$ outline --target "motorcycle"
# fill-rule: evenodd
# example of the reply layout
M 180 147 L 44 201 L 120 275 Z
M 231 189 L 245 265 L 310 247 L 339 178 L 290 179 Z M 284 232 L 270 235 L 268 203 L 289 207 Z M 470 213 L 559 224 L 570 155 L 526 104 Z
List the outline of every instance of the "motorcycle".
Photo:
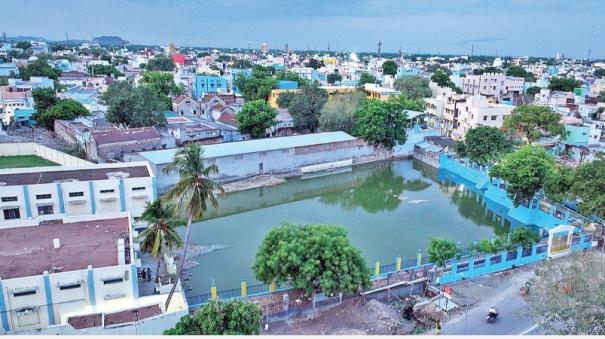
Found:
M 486 317 L 487 322 L 491 323 L 496 321 L 498 314 L 497 312 L 490 312 Z

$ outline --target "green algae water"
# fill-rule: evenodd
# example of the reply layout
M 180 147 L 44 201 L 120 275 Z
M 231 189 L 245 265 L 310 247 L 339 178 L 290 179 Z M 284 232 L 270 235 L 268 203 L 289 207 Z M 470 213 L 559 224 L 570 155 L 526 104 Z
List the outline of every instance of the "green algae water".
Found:
M 324 223 L 341 225 L 347 229 L 351 242 L 361 249 L 370 266 L 378 259 L 383 264 L 392 264 L 398 254 L 404 259 L 414 259 L 419 249 L 425 253 L 430 237 L 441 237 L 459 241 L 463 247 L 475 240 L 508 233 L 509 225 L 494 221 L 492 213 L 486 210 L 484 203 L 475 195 L 463 189 L 462 185 L 439 183 L 437 170 L 418 161 L 403 160 L 360 165 L 330 173 L 322 173 L 290 179 L 282 185 L 252 189 L 228 194 L 220 200 L 220 210 L 209 212 L 206 220 L 192 226 L 192 242 L 199 245 L 223 244 L 230 247 L 194 258 L 201 264 L 188 270 L 192 278 L 184 283 L 188 295 L 208 293 L 213 280 L 219 290 L 238 288 L 242 279 L 246 279 L 249 285 L 258 284 L 251 269 L 257 248 L 268 231 L 273 227 L 285 221 L 296 223 Z

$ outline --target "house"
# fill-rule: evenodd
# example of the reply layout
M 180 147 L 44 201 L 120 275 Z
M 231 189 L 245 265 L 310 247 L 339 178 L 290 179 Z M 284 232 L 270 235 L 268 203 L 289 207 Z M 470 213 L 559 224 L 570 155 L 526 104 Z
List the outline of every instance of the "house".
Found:
M 4 63 L 0 62 L 0 76 L 5 77 L 11 77 L 18 76 L 19 74 L 19 70 L 16 64 L 12 63 Z
M 362 140 L 351 136 L 343 132 L 328 132 L 322 133 L 263 139 L 258 139 L 209 145 L 203 146 L 205 160 L 207 164 L 216 164 L 220 169 L 220 173 L 215 179 L 222 181 L 233 180 L 261 174 L 299 174 L 312 171 L 350 165 L 375 156 L 373 146 L 369 146 Z M 178 181 L 178 175 L 168 175 L 163 173 L 162 169 L 171 162 L 177 149 L 169 149 L 139 153 L 149 164 L 158 177 L 158 189 L 164 190 Z
M 23 108 L 18 108 L 14 110 L 14 121 L 17 126 L 32 126 L 36 125 L 36 121 L 33 119 L 33 115 L 34 115 L 36 111 L 35 109 L 30 107 L 26 108 L 25 107 Z
M 12 88 L 17 91 L 24 91 L 36 89 L 41 88 L 47 88 L 54 89 L 54 81 L 45 76 L 31 76 L 29 80 L 25 80 L 14 78 L 8 80 L 8 86 Z
M 106 111 L 108 106 L 102 105 L 99 101 L 99 94 L 97 89 L 88 87 L 74 86 L 60 93 L 60 97 L 64 99 L 71 99 L 80 103 L 87 109 L 91 112 L 94 111 Z
M 184 116 L 199 116 L 209 120 L 209 116 L 205 109 L 205 105 L 201 105 L 200 102 L 194 99 L 189 96 L 181 95 L 173 98 L 172 103 L 172 109 L 177 115 Z
M 287 108 L 285 109 L 277 109 L 277 124 L 269 129 L 269 133 L 273 136 L 287 136 L 292 135 L 294 127 L 294 121 Z
M 367 97 L 371 99 L 376 99 L 384 101 L 388 100 L 390 97 L 397 96 L 401 95 L 401 92 L 393 89 L 382 87 L 377 84 L 373 84 L 365 83 L 363 89 Z
M 132 163 L 95 164 L 7 169 L 0 170 L 0 180 L 3 184 L 0 188 L 1 205 L 0 226 L 6 223 L 11 223 L 18 220 L 53 220 L 66 216 L 74 216 L 125 211 L 131 211 L 134 217 L 140 216 L 145 207 L 146 201 L 153 201 L 156 197 L 153 184 L 154 176 L 145 162 Z
M 498 98 L 501 96 L 515 96 L 523 93 L 524 85 L 524 78 L 518 77 L 507 76 L 501 73 L 483 73 L 485 74 L 477 75 L 469 74 L 462 78 L 462 90 L 464 94 L 473 95 L 479 95 L 477 94 Z
M 460 105 L 458 109 L 458 117 L 455 119 L 457 127 L 451 132 L 451 137 L 455 139 L 459 138 L 463 138 L 468 130 L 481 126 L 486 126 L 498 128 L 501 128 L 505 117 L 511 114 L 514 107 L 509 105 L 499 104 L 490 102 L 486 97 L 479 95 L 474 95 L 467 98 L 465 102 Z
M 30 108 L 34 106 L 34 102 L 32 97 L 31 90 L 23 90 L 17 89 L 13 87 L 7 86 L 0 86 L 0 113 L 2 120 L 3 125 L 8 126 L 14 118 L 14 110 L 21 108 Z
M 118 159 L 122 159 L 125 153 L 134 153 L 162 149 L 162 145 L 160 135 L 154 127 L 147 127 L 120 129 L 113 127 L 108 128 L 102 128 L 91 130 L 91 137 L 89 143 L 86 144 L 86 155 L 88 160 Z
M 71 71 L 66 71 L 62 72 L 58 78 L 59 83 L 63 85 L 71 87 L 72 86 L 80 86 L 85 87 L 88 76 L 85 72 Z
M 227 79 L 220 76 L 216 76 L 196 74 L 195 79 L 194 85 L 192 93 L 194 98 L 198 98 L 202 96 L 207 93 L 216 93 L 220 91 L 227 92 L 228 88 Z

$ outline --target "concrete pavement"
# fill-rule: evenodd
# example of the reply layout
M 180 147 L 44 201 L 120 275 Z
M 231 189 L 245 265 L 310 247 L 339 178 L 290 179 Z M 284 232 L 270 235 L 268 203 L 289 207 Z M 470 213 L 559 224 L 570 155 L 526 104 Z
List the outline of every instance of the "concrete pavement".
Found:
M 442 325 L 441 334 L 478 335 L 505 335 L 536 334 L 540 332 L 534 321 L 522 313 L 525 306 L 525 302 L 519 291 L 526 281 L 533 276 L 534 265 L 525 267 L 489 276 L 477 278 L 450 285 L 453 289 L 453 301 L 460 305 Z M 498 319 L 493 323 L 488 323 L 486 319 L 487 312 L 492 305 L 499 311 Z M 465 308 L 468 303 L 468 310 Z

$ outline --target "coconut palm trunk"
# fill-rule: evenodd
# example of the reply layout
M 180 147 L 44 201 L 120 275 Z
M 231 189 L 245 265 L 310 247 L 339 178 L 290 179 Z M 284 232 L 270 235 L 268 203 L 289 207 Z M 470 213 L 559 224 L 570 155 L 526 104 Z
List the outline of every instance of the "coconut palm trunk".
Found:
M 187 224 L 185 237 L 183 251 L 177 267 L 176 277 L 166 301 L 165 305 L 165 309 L 168 310 L 171 300 L 176 290 L 177 285 L 180 279 L 182 274 L 187 253 L 189 244 L 191 226 L 193 219 L 193 215 L 194 214 L 190 213 Z

